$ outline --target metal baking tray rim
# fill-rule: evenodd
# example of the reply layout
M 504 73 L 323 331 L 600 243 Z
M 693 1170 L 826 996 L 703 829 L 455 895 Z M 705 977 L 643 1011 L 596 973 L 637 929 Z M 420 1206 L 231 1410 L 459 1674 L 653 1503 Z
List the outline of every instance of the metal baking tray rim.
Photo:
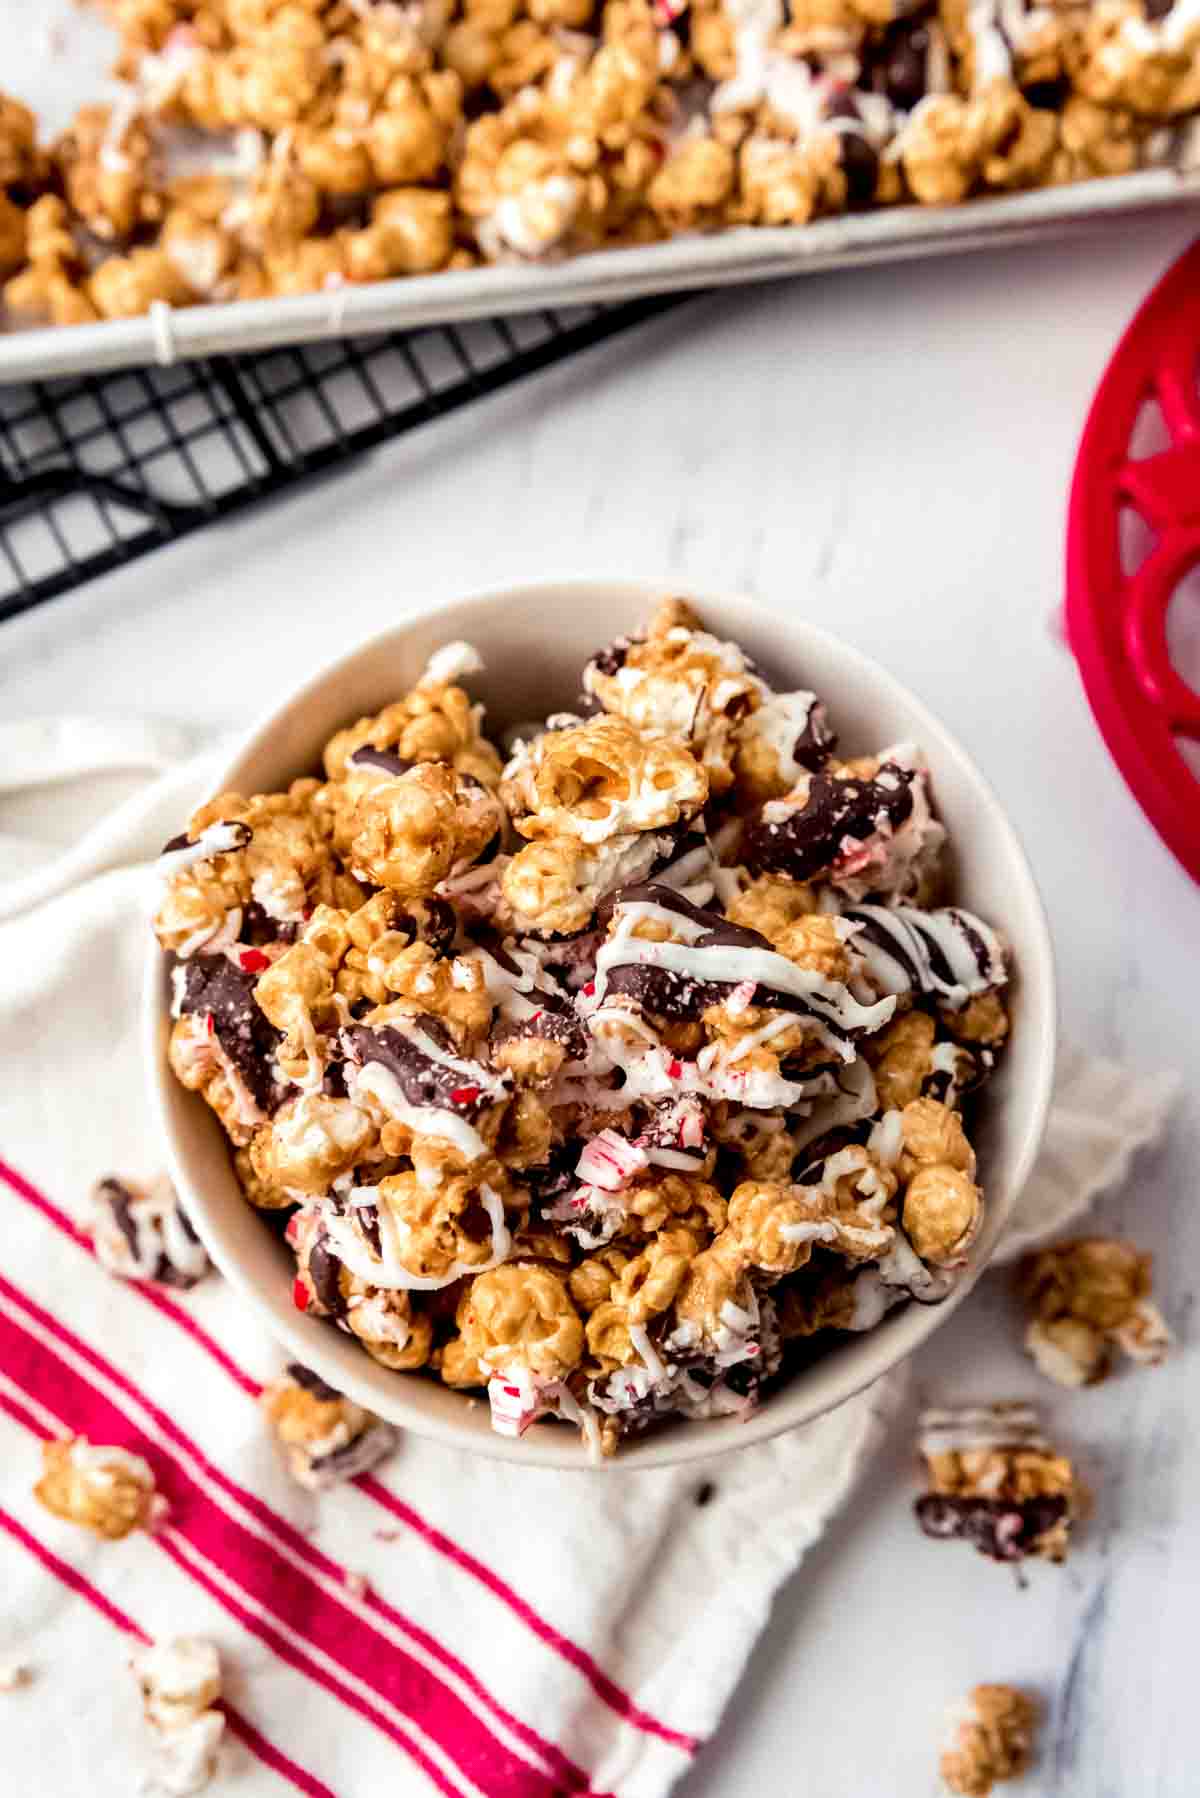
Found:
M 548 265 L 507 265 L 399 279 L 283 298 L 209 304 L 175 310 L 160 308 L 150 317 L 58 328 L 13 331 L 0 337 L 0 382 L 79 374 L 228 353 L 259 351 L 281 345 L 454 322 L 518 312 L 626 300 L 653 293 L 729 284 L 1028 241 L 1121 214 L 1176 206 L 1200 196 L 1200 170 L 1181 172 L 1166 168 L 1031 192 L 984 198 L 943 210 L 913 206 L 827 219 L 805 226 L 731 229 L 711 235 L 686 235 L 655 245 L 595 252 Z

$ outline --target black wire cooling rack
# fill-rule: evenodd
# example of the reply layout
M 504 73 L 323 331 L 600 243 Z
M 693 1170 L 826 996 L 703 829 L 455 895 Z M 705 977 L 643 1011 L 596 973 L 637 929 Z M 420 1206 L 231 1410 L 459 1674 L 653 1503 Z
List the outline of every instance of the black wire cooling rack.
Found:
M 654 297 L 617 306 L 545 312 L 177 365 L 0 387 L 0 622 L 189 533 L 330 470 L 353 457 L 611 337 L 682 300 Z

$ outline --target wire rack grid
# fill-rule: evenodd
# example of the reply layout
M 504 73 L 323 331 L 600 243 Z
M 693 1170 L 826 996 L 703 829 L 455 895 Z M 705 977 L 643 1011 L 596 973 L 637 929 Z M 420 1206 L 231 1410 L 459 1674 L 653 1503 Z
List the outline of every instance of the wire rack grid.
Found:
M 113 374 L 0 387 L 0 622 L 222 518 L 300 485 L 362 453 L 591 347 L 681 301 L 675 296 L 440 327 Z

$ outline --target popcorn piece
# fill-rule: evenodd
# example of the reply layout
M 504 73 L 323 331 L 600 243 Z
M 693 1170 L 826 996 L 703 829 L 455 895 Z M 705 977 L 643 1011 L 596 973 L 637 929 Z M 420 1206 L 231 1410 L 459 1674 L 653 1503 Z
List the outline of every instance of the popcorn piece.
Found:
M 12 1659 L 0 1660 L 0 1691 L 14 1691 L 30 1683 L 32 1678 L 31 1670 L 25 1663 Z
M 806 773 L 817 772 L 826 764 L 837 745 L 837 736 L 829 727 L 824 705 L 816 695 L 807 691 L 772 695 L 747 717 L 736 735 L 735 770 L 738 788 L 752 803 L 759 804 L 789 792 Z
M 473 704 L 456 679 L 452 664 L 445 673 L 440 665 L 427 672 L 404 699 L 338 733 L 327 744 L 323 760 L 331 781 L 347 775 L 358 750 L 371 749 L 390 752 L 406 765 L 432 761 L 447 761 L 461 774 L 470 774 L 487 786 L 495 786 L 501 770 L 498 754 L 482 735 L 482 708 Z M 468 645 L 469 656 L 458 660 L 464 674 L 482 665 Z M 393 774 L 403 769 L 392 767 Z
M 620 638 L 595 657 L 584 671 L 584 689 L 609 711 L 622 717 L 647 739 L 678 738 L 689 744 L 706 771 L 712 791 L 719 794 L 732 784 L 737 727 L 769 694 L 740 649 L 697 628 L 694 616 L 678 602 L 667 600 L 660 608 L 643 639 Z M 673 169 L 666 189 L 659 188 L 660 205 L 688 180 L 688 162 L 682 153 L 665 166 L 662 179 Z M 730 155 L 721 145 L 706 145 L 698 140 L 694 149 Z
M 182 1796 L 205 1790 L 214 1775 L 225 1719 L 217 1706 L 221 1696 L 221 1668 L 216 1648 L 204 1638 L 187 1636 L 156 1642 L 133 1653 L 129 1665 L 141 1688 L 144 1716 L 155 1737 L 154 1782 L 158 1790 Z
M 500 830 L 501 814 L 489 792 L 475 780 L 468 781 L 440 763 L 421 763 L 395 778 L 373 786 L 361 799 L 357 808 L 358 828 L 350 849 L 352 871 L 358 876 L 406 896 L 427 893 L 458 865 L 468 866 Z
M 640 883 L 656 873 L 675 848 L 679 826 L 663 830 L 617 835 L 592 846 L 571 835 L 537 837 L 509 860 L 501 877 L 501 889 L 517 929 L 544 934 L 572 934 L 588 927 L 603 896 L 623 886 Z
M 119 1540 L 139 1528 L 152 1532 L 164 1520 L 168 1504 L 156 1491 L 155 1477 L 149 1464 L 141 1457 L 119 1447 L 92 1446 L 82 1435 L 43 1443 L 43 1475 L 34 1488 L 34 1495 L 47 1510 L 108 1540 Z
M 1126 108 L 1141 115 L 1172 117 L 1194 109 L 1200 101 L 1200 78 L 1195 57 L 1200 31 L 1192 8 L 1178 0 L 1162 5 L 1140 4 L 1138 0 L 1104 0 L 1088 10 L 1072 73 L 1081 95 L 1102 106 Z
M 307 1490 L 320 1491 L 351 1479 L 373 1467 L 393 1453 L 399 1442 L 399 1432 L 346 1398 L 298 1363 L 291 1363 L 285 1373 L 266 1387 L 259 1401 L 283 1451 L 286 1464 L 293 1478 Z
M 151 139 L 136 111 L 119 106 L 83 106 L 76 114 L 70 130 L 55 146 L 52 154 L 64 181 L 66 198 L 72 210 L 95 236 L 109 240 L 127 240 L 140 224 L 155 222 L 161 215 L 161 202 L 151 181 Z
M 477 1367 L 503 1375 L 516 1365 L 548 1380 L 561 1380 L 578 1366 L 584 1347 L 584 1328 L 564 1282 L 548 1269 L 531 1263 L 512 1262 L 476 1277 L 459 1303 L 457 1318 L 461 1339 L 459 1358 L 469 1355 Z
M 1054 1452 L 1040 1431 L 1035 1409 L 1022 1403 L 926 1411 L 921 1418 L 920 1449 L 925 1461 L 928 1489 L 914 1507 L 922 1531 L 936 1539 L 962 1538 L 991 1560 L 1016 1562 L 1035 1555 L 1057 1562 L 1066 1557 L 1071 1529 L 1082 1508 L 1083 1495 L 1070 1460 Z
M 1032 1698 L 1013 1687 L 997 1684 L 976 1685 L 964 1701 L 954 1707 L 948 1718 L 946 1736 L 939 1763 L 939 1773 L 948 1790 L 965 1798 L 988 1798 L 995 1783 L 1020 1777 L 1029 1768 L 1040 1707 Z
M 795 1246 L 792 1268 L 803 1265 L 816 1244 L 833 1248 L 850 1262 L 875 1261 L 888 1252 L 895 1238 L 893 1200 L 897 1185 L 895 1171 L 864 1146 L 849 1145 L 808 1170 L 790 1191 L 797 1208 L 797 1219 L 782 1226 L 781 1237 Z
M 97 313 L 84 288 L 83 261 L 62 200 L 47 194 L 35 202 L 25 216 L 25 251 L 27 266 L 5 283 L 4 300 L 15 321 L 24 325 L 85 323 L 96 319 Z
M 212 1266 L 186 1215 L 168 1178 L 161 1176 L 148 1187 L 140 1187 L 117 1176 L 109 1176 L 97 1183 L 91 1195 L 92 1215 L 90 1225 L 95 1254 L 104 1266 L 122 1278 L 157 1282 L 186 1289 L 198 1283 Z
M 905 1184 L 902 1214 L 903 1229 L 920 1258 L 937 1266 L 961 1263 L 981 1227 L 983 1215 L 982 1195 L 974 1182 L 975 1158 L 964 1132 L 959 1114 L 932 1098 L 912 1100 L 900 1115 L 902 1143 L 899 1165 Z
M 850 899 L 861 899 L 871 892 L 919 895 L 944 840 L 944 832 L 931 815 L 927 772 L 909 745 L 904 745 L 870 760 L 865 771 L 836 768 L 807 777 L 785 798 L 768 802 L 746 832 L 744 853 L 750 873 L 797 881 L 825 880 Z
M 727 146 L 711 137 L 699 137 L 683 143 L 652 182 L 648 196 L 650 205 L 656 215 L 670 231 L 681 232 L 709 227 L 719 222 L 722 209 L 733 192 L 736 169 L 733 154 Z
M 601 844 L 631 831 L 655 830 L 696 814 L 708 796 L 708 780 L 693 756 L 675 742 L 644 740 L 634 728 L 618 718 L 601 718 L 567 730 L 549 732 L 521 748 L 505 770 L 502 794 L 518 830 L 527 837 L 569 836 L 589 845 Z
M 1100 1381 L 1111 1371 L 1112 1346 L 1117 1346 L 1134 1361 L 1157 1366 L 1172 1345 L 1169 1328 L 1151 1297 L 1151 1257 L 1119 1239 L 1086 1237 L 1055 1244 L 1026 1258 L 1019 1272 L 1021 1287 L 1033 1313 L 1024 1342 L 1040 1371 L 1061 1385 L 1079 1386 Z

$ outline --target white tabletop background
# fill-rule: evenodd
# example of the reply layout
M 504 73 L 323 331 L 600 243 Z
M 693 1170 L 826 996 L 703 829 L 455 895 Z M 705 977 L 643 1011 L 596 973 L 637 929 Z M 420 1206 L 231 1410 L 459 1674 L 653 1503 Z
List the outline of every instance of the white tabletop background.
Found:
M 925 1542 L 912 1523 L 911 1409 L 853 1504 L 780 1597 L 722 1731 L 683 1787 L 684 1798 L 931 1798 L 939 1709 L 975 1680 L 1013 1681 L 1039 1690 L 1049 1707 L 1040 1766 L 1013 1798 L 1180 1798 L 1197 1793 L 1195 1621 L 1200 1579 L 1200 1438 L 1189 1318 L 1200 1245 L 1197 1115 L 1200 895 L 1147 825 L 1106 754 L 1057 631 L 1067 482 L 1089 395 L 1134 305 L 1192 234 L 1186 218 L 1111 226 L 1100 237 L 996 256 L 817 279 L 704 299 L 535 382 L 423 432 L 307 492 L 192 540 L 0 629 L 0 719 L 73 710 L 170 716 L 205 734 L 243 724 L 332 653 L 427 602 L 507 579 L 561 573 L 661 575 L 674 583 L 747 590 L 838 632 L 885 663 L 944 716 L 990 775 L 1026 840 L 1050 910 L 1060 962 L 1064 1032 L 1144 1070 L 1177 1068 L 1186 1086 L 1166 1145 L 1144 1157 L 1102 1216 L 1157 1252 L 1160 1296 L 1182 1342 L 1174 1362 L 1075 1396 L 1043 1385 L 1019 1352 L 1019 1317 L 1003 1280 L 995 1275 L 916 1359 L 915 1386 L 928 1395 L 1040 1395 L 1096 1488 L 1096 1512 L 1068 1566 L 1032 1568 L 1026 1588 L 964 1547 Z

